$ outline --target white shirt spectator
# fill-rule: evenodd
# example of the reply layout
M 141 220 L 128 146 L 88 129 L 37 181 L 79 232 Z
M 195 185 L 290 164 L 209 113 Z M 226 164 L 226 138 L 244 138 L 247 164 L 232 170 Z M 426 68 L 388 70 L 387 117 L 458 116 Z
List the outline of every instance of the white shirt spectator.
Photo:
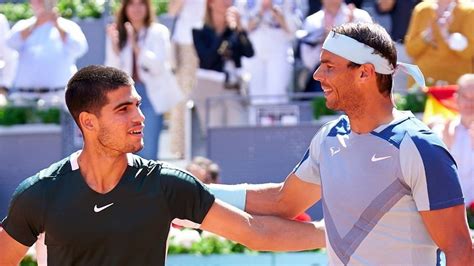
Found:
M 291 71 L 293 58 L 292 51 L 293 40 L 297 29 L 301 26 L 301 13 L 298 8 L 297 0 L 281 0 L 277 1 L 263 0 L 241 0 L 236 3 L 242 14 L 242 23 L 249 33 L 249 38 L 256 53 L 252 58 L 243 58 L 243 65 L 244 71 L 250 73 L 251 77 L 249 87 L 249 92 L 252 104 L 270 104 L 279 103 L 287 101 L 286 97 L 288 85 L 291 77 Z M 277 18 L 281 16 L 281 21 Z
M 182 8 L 177 16 L 177 18 L 174 27 L 174 31 L 172 34 L 172 40 L 174 43 L 191 45 L 193 44 L 192 31 L 193 28 L 202 28 L 203 24 L 206 7 L 206 0 L 183 0 Z
M 145 85 L 148 97 L 154 110 L 158 115 L 168 111 L 175 105 L 183 99 L 177 83 L 171 71 L 171 55 L 168 29 L 164 25 L 157 23 L 152 23 L 149 27 L 138 32 L 138 44 L 140 48 L 140 52 L 137 59 L 138 73 L 139 78 Z M 127 43 L 125 47 L 117 54 L 113 51 L 111 38 L 106 37 L 106 48 L 105 65 L 121 69 L 132 75 L 133 71 L 133 49 L 130 43 Z
M 55 88 L 64 87 L 67 83 L 69 79 L 77 70 L 75 63 L 78 58 L 85 54 L 88 48 L 87 41 L 82 31 L 78 25 L 72 21 L 62 18 L 58 18 L 58 22 L 61 27 L 67 34 L 65 42 L 62 40 L 59 32 L 52 22 L 47 22 L 35 28 L 31 34 L 27 39 L 23 40 L 21 36 L 21 31 L 33 25 L 36 21 L 36 16 L 28 19 L 22 20 L 14 25 L 7 40 L 8 45 L 19 52 L 18 68 L 13 84 L 14 88 Z
M 474 202 L 474 144 L 472 138 L 469 134 L 469 130 L 462 124 L 461 124 L 459 119 L 455 121 L 454 120 L 455 130 L 453 142 L 450 149 L 451 153 L 456 161 L 458 167 L 459 177 L 465 200 L 465 202 L 468 206 L 471 202 Z
M 15 74 L 17 59 L 17 53 L 6 45 L 6 38 L 10 29 L 9 23 L 4 15 L 0 13 L 0 87 L 7 87 L 7 88 L 11 87 Z
M 306 68 L 313 70 L 320 62 L 320 56 L 322 44 L 325 38 L 325 20 L 328 17 L 324 8 L 323 9 L 306 18 L 303 25 L 303 29 L 310 34 L 320 35 L 321 42 L 314 46 L 306 44 L 301 44 L 301 58 Z M 368 13 L 364 10 L 355 8 L 356 9 L 351 10 L 346 3 L 342 3 L 336 15 L 332 19 L 332 26 L 338 26 L 348 22 L 372 22 L 372 19 Z

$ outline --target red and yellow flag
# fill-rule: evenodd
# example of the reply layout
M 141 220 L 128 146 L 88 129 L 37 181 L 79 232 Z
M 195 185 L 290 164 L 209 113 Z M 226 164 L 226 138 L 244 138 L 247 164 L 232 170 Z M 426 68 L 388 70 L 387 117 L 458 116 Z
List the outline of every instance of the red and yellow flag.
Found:
M 458 115 L 458 111 L 456 101 L 454 95 L 457 90 L 457 85 L 450 85 L 446 86 L 442 86 L 428 87 L 426 89 L 427 99 L 423 116 L 424 123 L 430 123 L 435 117 L 440 118 L 445 120 L 449 120 L 453 119 Z

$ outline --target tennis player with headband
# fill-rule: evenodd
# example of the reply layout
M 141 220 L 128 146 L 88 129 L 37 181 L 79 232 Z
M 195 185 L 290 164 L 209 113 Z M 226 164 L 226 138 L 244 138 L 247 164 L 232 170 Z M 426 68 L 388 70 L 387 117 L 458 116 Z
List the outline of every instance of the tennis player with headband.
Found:
M 397 62 L 395 46 L 387 32 L 380 25 L 364 23 L 348 23 L 333 29 L 326 38 L 321 55 L 321 65 L 312 76 L 321 82 L 329 108 L 342 111 L 346 114 L 323 126 L 315 135 L 302 159 L 283 183 L 228 186 L 214 185 L 210 188 L 220 198 L 251 213 L 281 216 L 291 218 L 301 213 L 321 199 L 323 207 L 327 251 L 331 265 L 390 265 L 434 265 L 440 262 L 442 250 L 449 265 L 474 265 L 472 243 L 467 226 L 462 192 L 459 184 L 456 164 L 443 143 L 421 122 L 411 112 L 395 110 L 391 97 L 393 74 L 399 70 L 410 73 L 420 85 L 424 86 L 423 75 L 416 66 Z

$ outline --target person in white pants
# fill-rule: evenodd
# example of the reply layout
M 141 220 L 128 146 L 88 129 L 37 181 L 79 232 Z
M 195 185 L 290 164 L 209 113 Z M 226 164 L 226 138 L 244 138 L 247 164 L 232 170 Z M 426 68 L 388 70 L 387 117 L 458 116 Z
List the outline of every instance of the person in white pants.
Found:
M 287 90 L 291 76 L 292 58 L 292 43 L 295 33 L 301 22 L 298 12 L 297 6 L 297 1 L 283 0 L 278 1 L 264 0 L 243 0 L 237 2 L 238 8 L 243 10 L 243 22 L 249 33 L 249 37 L 255 50 L 255 56 L 251 58 L 246 58 L 243 62 L 244 71 L 248 72 L 251 76 L 249 87 L 249 93 L 252 104 L 265 104 L 286 102 Z

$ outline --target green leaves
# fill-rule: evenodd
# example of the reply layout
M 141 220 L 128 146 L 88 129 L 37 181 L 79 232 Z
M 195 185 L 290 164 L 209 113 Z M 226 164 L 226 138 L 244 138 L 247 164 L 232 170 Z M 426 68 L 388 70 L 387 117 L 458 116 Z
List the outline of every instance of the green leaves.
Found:
M 395 103 L 398 110 L 409 110 L 415 113 L 420 113 L 424 112 L 425 105 L 426 103 L 427 97 L 425 93 L 419 90 L 413 90 L 415 91 L 410 91 L 406 94 L 402 95 L 402 94 L 395 93 L 394 96 Z M 323 115 L 332 115 L 337 113 L 332 110 L 328 109 L 326 106 L 326 101 L 325 97 L 321 96 L 317 96 L 312 100 L 313 116 L 315 120 L 319 119 Z
M 405 95 L 396 94 L 395 97 L 394 97 L 397 109 L 402 110 L 409 110 L 413 112 L 414 113 L 420 113 L 424 111 L 425 106 L 427 98 L 426 94 L 422 92 L 418 91 L 414 92 L 409 92 Z
M 105 0 L 59 0 L 57 6 L 59 14 L 63 17 L 69 19 L 75 17 L 82 19 L 89 18 L 101 18 L 104 11 Z M 26 19 L 34 15 L 30 7 L 29 3 L 5 3 L 0 5 L 0 13 L 4 14 L 10 22 L 16 22 L 22 19 Z
M 325 115 L 332 115 L 336 114 L 336 112 L 332 110 L 327 108 L 326 104 L 326 100 L 324 96 L 317 96 L 312 100 L 313 118 L 317 120 L 318 119 L 322 116 Z
M 7 126 L 19 124 L 38 123 L 49 123 L 60 124 L 60 111 L 58 107 L 39 108 L 28 106 L 17 106 L 7 105 L 5 106 L 0 106 L 0 125 L 4 125 Z
M 0 4 L 0 13 L 4 14 L 6 17 L 8 21 L 13 22 L 19 21 L 19 20 L 28 18 L 34 15 L 28 3 L 3 3 L 5 4 Z
M 167 13 L 169 0 L 151 0 L 151 2 L 157 16 Z M 116 13 L 120 6 L 121 2 L 121 0 L 110 0 L 110 4 L 112 12 L 112 15 Z
M 77 8 L 80 4 L 80 1 L 78 0 L 59 0 L 57 6 L 58 10 L 62 17 L 70 19 L 70 18 L 74 17 L 77 12 Z
M 470 229 L 474 230 L 474 201 L 470 203 L 470 205 L 466 208 L 468 224 Z
M 180 230 L 172 229 L 169 239 L 168 254 L 197 254 L 204 255 L 219 254 L 242 253 L 255 253 L 244 246 L 211 233 L 204 231 L 199 235 L 197 231 L 189 229 Z
M 168 4 L 169 0 L 152 0 L 152 3 L 155 8 L 155 12 L 157 16 L 167 13 L 168 9 Z
M 101 2 L 94 0 L 84 0 L 79 2 L 83 2 L 81 3 L 83 4 L 77 5 L 77 17 L 82 19 L 89 18 L 93 18 L 97 19 L 101 17 L 104 11 L 104 3 L 102 0 Z

